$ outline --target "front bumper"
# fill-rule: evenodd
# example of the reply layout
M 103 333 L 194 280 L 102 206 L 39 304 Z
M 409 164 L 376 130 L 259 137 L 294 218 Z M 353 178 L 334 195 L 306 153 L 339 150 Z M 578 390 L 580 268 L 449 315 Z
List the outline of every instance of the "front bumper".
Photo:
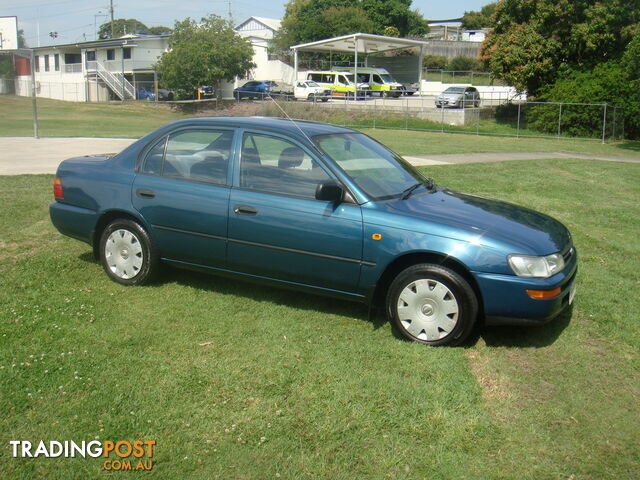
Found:
M 577 269 L 577 254 L 574 254 L 570 264 L 561 272 L 547 279 L 518 277 L 514 275 L 504 275 L 481 273 L 475 272 L 474 276 L 481 291 L 484 304 L 485 324 L 490 325 L 540 325 L 552 320 L 572 303 L 575 292 Z M 560 294 L 550 299 L 533 299 L 526 293 L 526 289 L 545 290 L 551 290 L 557 288 L 561 289 Z

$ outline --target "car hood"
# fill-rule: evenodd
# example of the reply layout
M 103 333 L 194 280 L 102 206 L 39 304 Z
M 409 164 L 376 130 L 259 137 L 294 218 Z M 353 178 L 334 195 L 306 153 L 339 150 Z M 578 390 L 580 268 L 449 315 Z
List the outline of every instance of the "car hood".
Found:
M 435 191 L 423 194 L 417 193 L 405 200 L 398 200 L 387 203 L 387 207 L 399 213 L 429 222 L 429 232 L 467 241 L 478 241 L 485 245 L 511 249 L 513 253 L 544 255 L 562 251 L 570 245 L 571 239 L 568 230 L 558 221 L 548 216 L 530 209 L 504 202 L 451 190 L 438 186 Z
M 441 93 L 438 97 L 438 98 L 449 99 L 456 99 L 461 97 L 464 95 L 461 93 Z

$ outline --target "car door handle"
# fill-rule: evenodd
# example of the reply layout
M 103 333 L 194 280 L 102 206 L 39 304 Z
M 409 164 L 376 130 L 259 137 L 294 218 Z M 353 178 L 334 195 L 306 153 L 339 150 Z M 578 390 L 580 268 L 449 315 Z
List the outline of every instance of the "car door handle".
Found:
M 139 197 L 148 198 L 154 198 L 155 196 L 155 192 L 151 190 L 145 189 L 138 189 L 137 188 L 136 193 Z
M 258 212 L 256 208 L 250 206 L 244 205 L 237 205 L 235 206 L 234 207 L 234 213 L 238 215 L 256 215 Z

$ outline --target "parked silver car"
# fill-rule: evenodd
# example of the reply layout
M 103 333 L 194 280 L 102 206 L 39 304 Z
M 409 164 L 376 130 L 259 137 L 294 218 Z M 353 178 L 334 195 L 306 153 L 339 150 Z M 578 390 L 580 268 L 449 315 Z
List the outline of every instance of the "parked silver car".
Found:
M 478 90 L 474 87 L 449 87 L 436 98 L 435 103 L 437 108 L 451 108 L 480 107 L 480 96 Z

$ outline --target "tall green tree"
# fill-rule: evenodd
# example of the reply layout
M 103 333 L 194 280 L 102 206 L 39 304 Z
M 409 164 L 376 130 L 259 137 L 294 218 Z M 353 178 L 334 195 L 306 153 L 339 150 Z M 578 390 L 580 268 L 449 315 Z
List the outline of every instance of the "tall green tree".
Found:
M 243 76 L 256 65 L 252 61 L 253 49 L 249 42 L 238 35 L 228 22 L 215 15 L 211 15 L 198 21 L 189 18 L 175 23 L 173 32 L 169 38 L 169 50 L 163 53 L 155 67 L 164 86 L 184 97 L 189 96 L 201 85 L 214 85 L 220 97 L 220 82 L 224 80 L 231 81 L 237 76 Z
M 498 2 L 493 2 L 482 7 L 480 11 L 466 11 L 462 18 L 462 28 L 470 30 L 477 30 L 485 28 L 491 28 L 495 26 L 494 16 Z
M 146 31 L 147 34 L 154 35 L 168 34 L 172 33 L 172 29 L 168 27 L 164 26 L 156 26 L 152 27 L 148 27 Z
M 386 27 L 395 27 L 401 36 L 412 35 L 423 35 L 428 32 L 428 26 L 426 21 L 419 12 L 410 9 L 412 0 L 291 0 L 287 3 L 281 29 L 274 38 L 274 44 L 280 49 L 286 50 L 290 46 L 294 44 L 310 42 L 341 35 L 360 32 L 364 33 L 383 34 Z
M 543 86 L 553 83 L 565 68 L 588 69 L 599 63 L 620 57 L 631 38 L 640 19 L 640 0 L 501 0 L 497 5 L 495 13 L 496 26 L 483 45 L 482 56 L 494 74 L 521 90 L 527 90 L 530 95 L 536 95 Z
M 98 35 L 100 39 L 118 38 L 126 34 L 142 33 L 148 31 L 148 27 L 140 21 L 136 19 L 115 19 L 113 22 L 113 36 L 112 33 L 112 22 L 110 21 L 103 24 L 99 27 Z

